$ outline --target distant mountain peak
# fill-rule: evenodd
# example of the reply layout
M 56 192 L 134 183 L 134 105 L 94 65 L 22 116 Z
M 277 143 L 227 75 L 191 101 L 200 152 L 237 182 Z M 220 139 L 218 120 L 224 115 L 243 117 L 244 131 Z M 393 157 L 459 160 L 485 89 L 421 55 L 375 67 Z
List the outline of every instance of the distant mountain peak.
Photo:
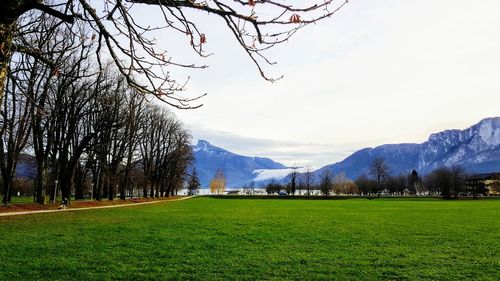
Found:
M 197 145 L 195 146 L 199 147 L 203 147 L 212 146 L 209 142 L 205 140 L 199 139 Z
M 195 146 L 193 146 L 193 151 L 196 152 L 202 151 L 207 153 L 222 154 L 232 154 L 232 153 L 226 150 L 211 144 L 208 141 L 199 139 L 197 145 Z
M 202 149 L 207 149 L 213 147 L 215 147 L 207 141 L 205 140 L 199 139 L 197 143 L 194 147 Z
M 195 159 L 194 165 L 198 171 L 200 179 L 201 185 L 206 187 L 217 170 L 221 169 L 224 173 L 226 177 L 226 183 L 228 187 L 241 186 L 249 183 L 255 178 L 254 171 L 262 169 L 282 169 L 287 167 L 268 158 L 258 157 L 252 157 L 239 155 L 216 146 L 205 140 L 198 140 L 197 144 L 192 147 L 194 153 Z

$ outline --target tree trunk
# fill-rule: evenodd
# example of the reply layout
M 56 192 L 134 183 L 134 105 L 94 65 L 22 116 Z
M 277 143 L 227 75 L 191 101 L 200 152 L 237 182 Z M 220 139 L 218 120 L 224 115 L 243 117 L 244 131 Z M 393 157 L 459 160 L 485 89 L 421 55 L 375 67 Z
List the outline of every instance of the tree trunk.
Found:
M 114 181 L 110 183 L 109 177 L 107 181 L 108 189 L 108 200 L 112 201 L 113 199 L 114 201 Z
M 103 198 L 107 198 L 108 197 L 109 189 L 109 181 L 108 174 L 106 171 L 104 174 L 104 177 L 101 182 L 102 186 L 102 196 Z M 102 177 L 102 174 L 101 175 Z
M 4 193 L 2 201 L 4 205 L 6 205 L 11 201 L 12 187 L 12 179 L 6 179 L 5 175 L 3 178 L 4 182 Z
M 84 186 L 82 182 L 80 181 L 79 181 L 75 183 L 75 200 L 84 199 Z
M 0 25 L 0 104 L 2 104 L 5 91 L 5 85 L 7 78 L 9 64 L 12 56 L 11 48 L 12 42 L 13 33 L 15 26 L 15 22 L 2 22 Z
M 16 159 L 14 159 L 14 155 L 10 154 L 6 155 L 2 152 L 0 152 L 1 158 L 3 158 L 7 157 L 7 158 L 3 164 L 2 162 L 1 172 L 4 188 L 4 196 L 2 202 L 6 205 L 11 201 L 13 182 L 16 166 Z M 3 143 L 1 140 L 0 142 L 3 147 Z
M 94 196 L 96 200 L 101 201 L 102 199 L 102 183 L 103 185 L 101 170 L 98 166 L 97 168 L 97 175 L 95 181 L 95 189 Z
M 58 189 L 62 190 L 61 191 L 63 201 L 65 198 L 70 199 L 72 184 L 72 177 L 74 172 L 74 168 L 70 165 L 68 157 L 68 151 L 67 147 L 63 147 L 62 151 L 60 153 L 58 161 L 60 166 L 59 167 L 59 184 Z
M 120 187 L 120 198 L 121 200 L 125 200 L 126 198 L 126 189 L 127 191 L 126 184 L 127 184 L 126 175 L 125 176 L 125 177 Z
M 377 197 L 380 197 L 381 193 L 380 187 L 381 177 L 380 175 L 377 175 Z
M 37 159 L 37 171 L 36 192 L 36 202 L 40 204 L 44 204 L 45 196 L 45 187 L 47 183 L 46 182 L 48 178 L 48 169 L 47 165 L 45 161 L 38 161 Z
M 172 191 L 172 185 L 168 185 L 166 188 L 165 196 L 168 197 L 171 195 Z
M 61 178 L 60 183 L 60 187 L 57 188 L 61 190 L 62 198 L 63 200 L 66 199 L 70 200 L 72 187 L 73 185 L 72 179 L 73 177 L 73 171 L 71 171 L 71 168 L 68 168 Z

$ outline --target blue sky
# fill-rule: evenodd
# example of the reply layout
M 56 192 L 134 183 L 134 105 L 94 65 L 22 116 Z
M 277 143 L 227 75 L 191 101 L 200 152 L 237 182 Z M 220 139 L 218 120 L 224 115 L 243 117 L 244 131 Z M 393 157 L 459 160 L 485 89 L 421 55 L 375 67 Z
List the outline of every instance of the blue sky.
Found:
M 190 111 L 174 110 L 175 114 L 190 128 L 195 141 L 200 138 L 240 154 L 270 157 L 287 165 L 309 165 L 317 167 L 341 160 L 353 151 L 386 143 L 424 142 L 431 133 L 453 128 L 464 129 L 483 118 L 500 115 L 500 31 L 500 1 L 423 0 L 415 1 L 393 0 L 353 0 L 334 17 L 305 29 L 288 42 L 272 50 L 268 55 L 279 63 L 267 69 L 268 73 L 275 76 L 284 75 L 283 79 L 275 83 L 270 83 L 262 79 L 254 65 L 238 45 L 222 22 L 199 15 L 195 16 L 207 38 L 206 50 L 214 54 L 206 59 L 197 58 L 183 46 L 185 42 L 173 41 L 167 36 L 159 38 L 160 45 L 181 59 L 210 65 L 209 69 L 196 71 L 172 70 L 179 79 L 191 76 L 186 93 L 190 95 L 209 93 L 202 101 L 204 107 Z

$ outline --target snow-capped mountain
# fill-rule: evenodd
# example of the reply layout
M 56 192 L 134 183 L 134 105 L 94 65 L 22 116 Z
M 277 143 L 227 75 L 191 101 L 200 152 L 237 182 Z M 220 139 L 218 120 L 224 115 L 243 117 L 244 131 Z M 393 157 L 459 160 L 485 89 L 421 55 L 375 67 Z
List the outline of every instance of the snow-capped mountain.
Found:
M 473 170 L 481 171 L 500 170 L 500 117 L 495 118 L 487 118 L 472 126 L 464 130 L 449 130 L 431 135 L 428 141 L 422 144 L 417 168 L 427 171 L 443 165 L 448 166 L 454 164 L 460 164 Z
M 268 158 L 256 157 L 250 157 L 239 155 L 213 145 L 204 140 L 199 140 L 196 146 L 192 146 L 195 159 L 194 165 L 198 172 L 200 181 L 202 187 L 207 187 L 210 181 L 215 174 L 217 170 L 221 169 L 224 173 L 226 178 L 226 185 L 230 187 L 238 187 L 247 184 L 257 176 L 256 171 L 265 170 L 285 169 L 285 166 Z
M 383 156 L 390 167 L 393 174 L 408 173 L 414 168 L 420 173 L 425 174 L 440 166 L 450 166 L 454 164 L 462 165 L 470 172 L 480 173 L 485 172 L 500 171 L 500 117 L 482 119 L 480 122 L 464 130 L 448 130 L 430 135 L 429 139 L 421 144 L 391 144 L 359 150 L 340 162 L 326 166 L 316 171 L 315 175 L 319 176 L 324 170 L 329 170 L 335 174 L 344 171 L 347 177 L 354 179 L 363 173 L 367 174 L 372 159 L 377 156 Z

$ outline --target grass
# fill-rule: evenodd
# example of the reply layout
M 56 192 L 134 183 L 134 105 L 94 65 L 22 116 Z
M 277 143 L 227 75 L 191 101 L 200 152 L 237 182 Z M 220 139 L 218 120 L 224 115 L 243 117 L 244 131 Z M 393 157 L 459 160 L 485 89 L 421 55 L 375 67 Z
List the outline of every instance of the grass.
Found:
M 315 200 L 226 200 L 211 198 L 195 198 L 189 200 L 142 206 L 74 212 L 67 212 L 0 218 L 0 280 L 500 280 L 500 200 L 467 201 L 339 200 L 323 201 Z
M 34 201 L 33 196 L 13 196 L 11 199 L 11 203 L 13 204 L 20 203 L 33 203 Z

